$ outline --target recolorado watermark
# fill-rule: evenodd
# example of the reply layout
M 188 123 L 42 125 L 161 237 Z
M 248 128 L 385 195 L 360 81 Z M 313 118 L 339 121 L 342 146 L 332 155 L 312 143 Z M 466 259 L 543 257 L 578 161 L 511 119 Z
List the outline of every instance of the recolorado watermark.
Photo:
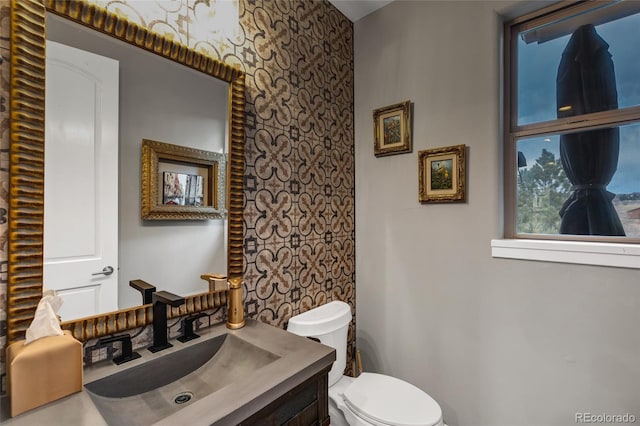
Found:
M 583 412 L 585 413 L 575 413 L 575 423 L 602 424 L 628 424 L 636 422 L 636 416 L 632 414 L 627 413 L 623 414 L 598 414 Z

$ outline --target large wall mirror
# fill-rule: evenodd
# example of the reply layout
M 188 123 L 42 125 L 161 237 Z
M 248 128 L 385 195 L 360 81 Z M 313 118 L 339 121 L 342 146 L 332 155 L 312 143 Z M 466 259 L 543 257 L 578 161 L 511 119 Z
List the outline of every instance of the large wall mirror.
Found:
M 65 310 L 61 311 L 63 327 L 72 330 L 77 338 L 84 340 L 150 323 L 151 309 L 142 303 L 142 295 L 128 285 L 131 280 L 143 280 L 159 288 L 187 297 L 187 303 L 176 315 L 191 313 L 225 305 L 227 293 L 208 293 L 208 284 L 199 277 L 208 273 L 226 274 L 236 289 L 242 283 L 242 185 L 244 128 L 244 72 L 170 41 L 83 1 L 30 0 L 12 5 L 12 96 L 8 300 L 8 343 L 20 339 L 31 321 L 43 287 L 56 289 L 65 294 Z M 217 220 L 148 221 L 140 218 L 141 150 L 143 138 L 212 153 L 223 161 L 214 169 L 223 171 L 217 181 L 224 202 Z M 188 171 L 191 164 L 167 161 L 163 176 L 196 176 L 199 171 Z M 71 278 L 69 269 L 76 252 L 80 273 L 92 277 L 84 285 L 81 278 Z M 115 140 L 115 154 L 105 148 L 110 138 Z M 114 189 L 103 189 L 103 182 L 114 181 Z

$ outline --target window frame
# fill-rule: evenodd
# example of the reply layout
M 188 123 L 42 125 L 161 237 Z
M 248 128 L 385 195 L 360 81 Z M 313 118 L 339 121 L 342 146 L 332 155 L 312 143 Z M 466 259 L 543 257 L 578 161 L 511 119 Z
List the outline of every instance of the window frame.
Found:
M 517 51 L 517 37 L 520 32 L 582 13 L 614 3 L 610 1 L 605 2 L 594 0 L 580 1 L 571 0 L 558 3 L 505 22 L 503 32 L 503 65 L 504 69 L 503 102 L 504 144 L 503 155 L 504 224 L 504 239 L 569 241 L 626 244 L 640 244 L 640 238 L 572 235 L 568 234 L 531 234 L 517 233 L 516 228 L 517 202 L 517 145 L 517 140 L 524 137 L 558 135 L 579 131 L 586 131 L 634 123 L 640 124 L 640 106 L 597 112 L 530 124 L 518 125 L 518 117 L 517 102 L 518 98 Z

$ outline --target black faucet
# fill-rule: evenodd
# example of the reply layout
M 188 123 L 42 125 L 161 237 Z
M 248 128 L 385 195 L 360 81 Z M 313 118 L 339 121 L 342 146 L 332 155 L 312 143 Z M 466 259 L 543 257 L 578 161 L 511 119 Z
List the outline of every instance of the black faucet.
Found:
M 168 342 L 167 335 L 167 305 L 174 307 L 179 307 L 185 303 L 185 298 L 166 291 L 159 291 L 152 294 L 153 310 L 153 345 L 147 349 L 152 352 L 157 352 L 174 346 Z
M 142 280 L 138 279 L 136 280 L 132 280 L 129 282 L 129 286 L 139 291 L 142 295 L 143 300 L 142 304 L 148 304 L 152 303 L 152 294 L 156 291 L 156 287 Z
M 121 342 L 121 355 L 113 358 L 113 362 L 117 365 L 139 358 L 140 358 L 140 354 L 132 351 L 132 344 L 130 335 L 124 334 L 99 339 L 96 346 L 99 347 L 103 345 L 108 343 Z
M 205 313 L 200 313 L 193 316 L 186 318 L 182 321 L 182 329 L 183 333 L 182 336 L 178 337 L 177 340 L 184 343 L 186 342 L 201 337 L 195 333 L 193 325 L 196 320 L 197 320 L 208 315 Z

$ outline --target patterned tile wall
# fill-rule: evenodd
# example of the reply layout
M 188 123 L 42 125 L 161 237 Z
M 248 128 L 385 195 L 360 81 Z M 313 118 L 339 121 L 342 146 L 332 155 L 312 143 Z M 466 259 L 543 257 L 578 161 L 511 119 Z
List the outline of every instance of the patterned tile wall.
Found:
M 221 42 L 218 33 L 205 28 L 212 22 L 204 18 L 215 15 L 216 1 L 175 0 L 155 2 L 164 14 L 160 22 L 136 11 L 136 2 L 128 0 L 123 2 L 93 0 L 106 7 L 126 6 L 113 11 L 122 14 L 132 10 L 141 25 L 175 35 L 181 42 L 213 57 L 241 67 L 247 72 L 246 111 L 244 246 L 246 312 L 249 317 L 283 328 L 291 316 L 333 300 L 343 300 L 350 303 L 355 314 L 354 139 L 353 128 L 353 24 L 325 0 L 240 0 L 238 7 L 240 27 L 233 30 L 232 36 Z M 6 218 L 8 179 L 9 30 L 9 1 L 1 0 L 0 17 L 0 69 L 2 86 L 0 168 L 2 186 L 0 190 L 0 344 L 4 349 L 6 330 Z M 352 373 L 352 356 L 355 343 L 355 319 L 350 326 L 348 372 Z M 0 372 L 5 372 L 3 358 Z
M 235 52 L 242 60 L 247 76 L 247 114 L 245 156 L 245 238 L 244 243 L 247 316 L 281 327 L 294 315 L 333 300 L 344 300 L 355 306 L 353 79 L 353 24 L 326 1 L 265 1 L 242 1 L 240 5 L 240 21 L 243 34 Z M 354 329 L 353 323 L 349 335 L 349 354 L 353 353 Z
M 10 7 L 9 0 L 0 0 L 0 351 L 0 375 L 2 379 L 0 383 L 0 392 L 4 392 L 5 386 L 5 359 L 6 329 L 7 285 L 8 233 L 8 205 L 9 183 L 9 118 L 10 69 L 9 64 L 10 34 Z

